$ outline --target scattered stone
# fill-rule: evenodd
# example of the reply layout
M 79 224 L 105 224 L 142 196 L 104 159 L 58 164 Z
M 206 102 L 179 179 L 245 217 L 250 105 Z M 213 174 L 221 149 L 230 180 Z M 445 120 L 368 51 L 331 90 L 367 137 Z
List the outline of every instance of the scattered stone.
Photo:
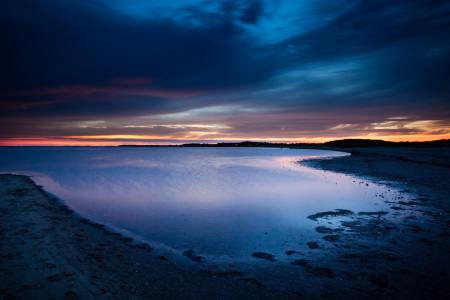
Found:
M 345 230 L 340 228 L 336 229 L 333 229 L 328 227 L 322 226 L 320 226 L 315 228 L 317 232 L 322 233 L 327 233 L 340 232 Z
M 320 247 L 317 242 L 308 242 L 306 243 L 309 248 L 312 249 L 316 249 Z
M 354 221 L 341 221 L 342 226 L 350 228 L 350 232 L 353 232 L 363 236 L 370 237 L 376 237 L 380 235 L 386 235 L 390 233 L 396 227 L 384 219 L 376 219 L 372 219 L 368 220 L 362 219 Z
M 187 257 L 194 262 L 202 262 L 200 261 L 204 258 L 203 257 L 195 254 L 195 251 L 191 250 L 187 250 L 183 252 L 183 256 L 185 256 Z
M 375 216 L 380 216 L 388 214 L 388 212 L 384 211 L 379 211 L 375 212 L 359 212 L 358 215 Z
M 253 253 L 252 256 L 258 258 L 273 262 L 276 261 L 276 260 L 274 255 L 262 252 L 255 252 L 257 253 Z
M 340 239 L 340 235 L 327 235 L 323 237 L 323 239 L 330 242 L 334 242 Z
M 333 229 L 323 226 L 318 226 L 320 227 L 316 227 L 315 230 L 320 233 L 333 233 Z
M 132 238 L 126 237 L 123 237 L 119 238 L 119 239 L 126 243 L 130 243 L 134 240 Z
M 389 208 L 392 208 L 390 209 L 397 210 L 405 210 L 402 208 L 397 206 L 393 206 Z
M 335 211 L 330 211 L 317 213 L 313 215 L 308 216 L 309 219 L 316 221 L 320 218 L 334 217 L 341 216 L 348 216 L 354 214 L 352 211 L 344 209 L 335 209 Z
M 327 268 L 319 267 L 311 265 L 308 260 L 300 259 L 301 260 L 296 260 L 290 264 L 296 265 L 300 265 L 304 268 L 306 272 L 310 273 L 316 276 L 332 278 L 334 277 L 334 275 L 333 271 Z
M 136 245 L 137 248 L 139 248 L 143 249 L 147 252 L 153 252 L 151 251 L 155 250 L 146 243 L 142 243 L 144 244 Z

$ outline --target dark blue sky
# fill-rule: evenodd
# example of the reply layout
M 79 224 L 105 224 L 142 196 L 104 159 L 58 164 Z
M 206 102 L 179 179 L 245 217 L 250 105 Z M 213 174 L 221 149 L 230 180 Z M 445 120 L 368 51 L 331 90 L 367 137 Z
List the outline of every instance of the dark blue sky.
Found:
M 329 0 L 308 1 L 294 0 L 155 1 L 131 0 L 3 0 L 0 5 L 2 40 L 0 95 L 0 144 L 68 144 L 103 141 L 118 143 L 143 142 L 225 141 L 230 140 L 311 141 L 349 137 L 382 138 L 393 140 L 430 140 L 450 137 L 450 4 L 446 1 L 425 0 L 399 1 Z

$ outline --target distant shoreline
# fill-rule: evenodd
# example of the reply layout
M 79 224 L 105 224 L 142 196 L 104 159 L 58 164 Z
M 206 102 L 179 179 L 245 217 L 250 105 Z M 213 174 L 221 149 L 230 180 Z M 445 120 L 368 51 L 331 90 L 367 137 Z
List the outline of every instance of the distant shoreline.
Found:
M 169 144 L 165 145 L 149 144 L 144 145 L 138 144 L 104 145 L 101 146 L 97 145 L 47 145 L 49 146 L 41 145 L 0 145 L 0 147 L 62 147 L 103 147 L 107 148 L 114 147 L 135 147 L 139 148 L 152 147 L 208 147 L 229 148 L 252 147 L 275 148 L 309 149 L 321 149 L 336 148 L 345 149 L 358 147 L 367 148 L 379 147 L 398 148 L 441 148 L 450 147 L 450 139 L 446 139 L 420 142 L 410 142 L 406 141 L 400 142 L 393 142 L 381 140 L 365 139 L 342 139 L 321 143 L 292 143 L 286 142 L 282 143 L 278 142 L 260 142 L 256 141 L 232 142 L 215 142 L 201 143 L 197 142 L 178 144 Z
M 238 142 L 203 143 L 187 143 L 179 145 L 142 145 L 124 144 L 117 147 L 231 147 L 259 147 L 282 148 L 316 149 L 329 148 L 337 148 L 335 147 L 343 148 L 366 147 L 409 147 L 413 148 L 434 147 L 450 147 L 450 140 L 439 140 L 423 142 L 392 142 L 380 140 L 364 139 L 345 139 L 341 140 L 336 140 L 323 143 L 288 143 L 266 142 L 254 142 L 250 141 Z

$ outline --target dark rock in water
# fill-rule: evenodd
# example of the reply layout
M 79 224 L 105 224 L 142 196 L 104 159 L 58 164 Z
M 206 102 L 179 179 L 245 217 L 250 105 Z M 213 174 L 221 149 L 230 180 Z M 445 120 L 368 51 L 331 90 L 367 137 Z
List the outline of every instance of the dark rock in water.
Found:
M 396 204 L 402 205 L 413 206 L 430 206 L 430 204 L 428 203 L 416 201 L 400 201 Z
M 153 250 L 154 249 L 147 244 L 148 243 L 142 243 L 144 244 L 136 245 L 137 249 L 138 248 L 144 249 L 147 252 L 152 252 Z
M 303 259 L 299 259 L 294 261 L 290 264 L 297 265 L 299 265 L 304 266 L 308 264 L 309 264 L 309 260 Z
M 388 214 L 388 212 L 383 211 L 380 211 L 376 212 L 359 212 L 358 215 L 376 216 L 379 216 Z
M 157 257 L 159 258 L 159 259 L 164 261 L 168 261 L 169 259 L 166 257 L 161 255 Z
M 311 265 L 308 260 L 300 259 L 301 260 L 296 260 L 290 264 L 302 266 L 305 270 L 305 271 L 314 275 L 317 276 L 332 278 L 334 277 L 334 275 L 333 271 L 327 268 L 319 267 Z
M 345 230 L 341 228 L 335 229 L 333 229 L 328 227 L 322 226 L 320 226 L 315 228 L 317 232 L 322 233 L 330 233 L 343 231 Z
M 320 226 L 315 228 L 317 232 L 322 233 L 333 233 L 333 229 L 323 226 Z
M 387 221 L 383 219 L 377 219 L 364 220 L 348 221 L 342 221 L 341 224 L 346 227 L 350 229 L 350 231 L 358 235 L 370 237 L 375 237 L 381 235 L 385 235 L 389 234 L 392 230 L 396 228 L 396 227 L 392 225 Z
M 319 248 L 319 246 L 317 242 L 308 242 L 306 243 L 309 248 L 311 249 L 315 249 Z
M 313 215 L 308 216 L 309 219 L 316 221 L 320 218 L 334 217 L 341 216 L 348 216 L 354 214 L 352 211 L 343 209 L 335 209 L 335 211 L 330 211 L 317 213 Z
M 274 255 L 262 252 L 255 252 L 257 253 L 253 253 L 252 256 L 254 257 L 263 259 L 274 262 L 275 261 L 276 261 L 275 257 Z
M 126 237 L 123 237 L 119 238 L 119 239 L 126 243 L 130 243 L 134 240 L 132 238 Z
M 293 255 L 291 254 L 300 253 L 298 252 L 293 250 L 290 250 L 285 252 L 287 255 Z
M 390 209 L 399 210 L 405 210 L 403 208 L 395 206 L 393 206 L 389 208 L 392 208 Z
M 197 262 L 202 262 L 200 261 L 204 258 L 201 256 L 199 256 L 195 254 L 195 251 L 191 250 L 187 250 L 183 252 L 183 256 L 185 256 L 192 260 L 192 261 Z
M 340 235 L 327 235 L 323 237 L 323 239 L 330 242 L 334 242 L 340 239 Z

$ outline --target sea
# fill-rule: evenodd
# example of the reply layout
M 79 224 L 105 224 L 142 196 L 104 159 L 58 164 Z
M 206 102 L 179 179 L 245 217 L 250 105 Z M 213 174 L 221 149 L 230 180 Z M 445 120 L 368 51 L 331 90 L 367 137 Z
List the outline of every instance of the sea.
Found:
M 388 205 L 380 199 L 396 193 L 385 186 L 346 175 L 309 168 L 298 162 L 314 158 L 331 159 L 349 154 L 341 152 L 308 149 L 254 148 L 125 147 L 0 147 L 0 172 L 30 175 L 33 181 L 84 218 L 106 225 L 113 230 L 145 242 L 168 256 L 181 254 L 190 249 L 212 263 L 247 261 L 259 261 L 251 253 L 261 252 L 279 255 L 291 249 L 306 249 L 305 241 L 321 239 L 314 229 L 318 224 L 307 217 L 319 212 L 343 209 L 359 212 L 388 210 Z M 339 219 L 333 218 L 328 223 L 336 227 Z

